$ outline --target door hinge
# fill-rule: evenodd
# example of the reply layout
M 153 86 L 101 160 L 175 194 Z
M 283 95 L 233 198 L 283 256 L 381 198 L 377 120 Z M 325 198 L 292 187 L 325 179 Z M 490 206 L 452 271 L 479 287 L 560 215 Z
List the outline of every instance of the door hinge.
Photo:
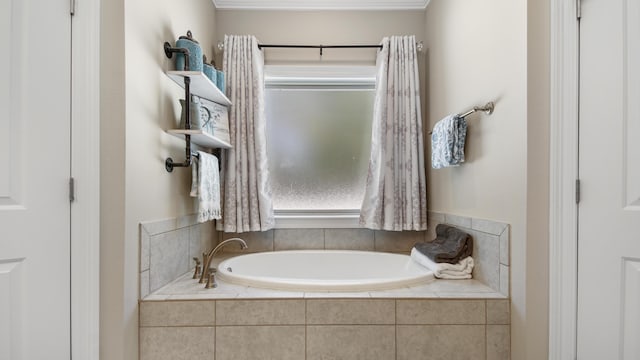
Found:
M 579 179 L 576 179 L 575 188 L 576 205 L 577 204 L 579 204 L 581 199 L 581 183 Z
M 76 0 L 70 0 L 70 15 L 73 16 L 75 15 L 77 3 L 76 4 Z
M 576 0 L 576 17 L 579 21 L 581 18 L 581 0 Z
M 70 202 L 74 202 L 75 200 L 75 181 L 73 177 L 72 176 L 69 180 L 69 200 Z

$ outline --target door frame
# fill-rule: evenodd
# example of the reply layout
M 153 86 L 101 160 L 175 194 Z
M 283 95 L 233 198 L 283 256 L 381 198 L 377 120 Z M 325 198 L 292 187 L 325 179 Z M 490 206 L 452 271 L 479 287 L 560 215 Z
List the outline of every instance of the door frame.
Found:
M 100 80 L 100 0 L 82 0 L 78 5 L 72 20 L 71 87 L 71 175 L 76 181 L 75 200 L 71 205 L 71 353 L 74 359 L 99 359 L 100 278 L 99 274 L 100 262 Z
M 579 109 L 579 22 L 577 18 L 577 8 L 579 0 L 550 0 L 550 65 L 551 69 L 550 78 L 551 89 L 550 100 L 551 107 L 550 120 L 550 155 L 549 262 L 549 360 L 575 359 L 577 354 L 577 304 L 578 216 L 578 208 L 576 202 L 576 179 L 578 179 L 578 131 Z

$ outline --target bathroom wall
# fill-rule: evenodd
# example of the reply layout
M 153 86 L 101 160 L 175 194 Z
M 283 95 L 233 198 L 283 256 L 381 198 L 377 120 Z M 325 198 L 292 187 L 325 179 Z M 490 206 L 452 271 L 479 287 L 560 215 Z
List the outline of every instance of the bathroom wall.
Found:
M 549 307 L 547 299 L 549 298 L 549 201 L 550 193 L 549 186 L 550 182 L 549 173 L 550 145 L 549 141 L 550 115 L 550 1 L 528 0 L 527 66 L 528 70 L 527 79 L 527 216 L 526 269 L 526 359 L 547 359 L 549 343 Z
M 101 48 L 102 53 L 101 76 L 101 175 L 101 326 L 100 331 L 101 359 L 137 359 L 138 353 L 137 332 L 139 283 L 139 222 L 150 220 L 184 216 L 195 212 L 194 201 L 188 196 L 191 171 L 179 168 L 168 174 L 164 169 L 164 161 L 169 155 L 180 162 L 184 158 L 184 141 L 165 134 L 164 129 L 177 127 L 179 110 L 179 99 L 185 93 L 163 73 L 170 67 L 170 60 L 165 57 L 162 46 L 165 41 L 173 42 L 190 29 L 210 58 L 215 42 L 215 9 L 210 0 L 192 0 L 187 3 L 168 0 L 142 0 L 138 1 L 110 0 L 102 3 Z
M 418 42 L 424 40 L 424 10 L 399 11 L 261 11 L 237 10 L 218 10 L 216 14 L 216 33 L 218 41 L 222 42 L 226 33 L 235 35 L 250 34 L 255 35 L 262 44 L 309 44 L 313 45 L 366 44 L 379 44 L 383 37 L 394 35 L 415 35 Z M 375 65 L 377 49 L 325 49 L 321 58 L 317 49 L 266 49 L 264 53 L 266 64 L 317 64 L 334 65 L 338 64 L 365 65 Z M 425 71 L 425 53 L 419 53 L 419 70 L 422 75 Z M 422 100 L 425 104 L 424 78 L 421 82 Z M 218 62 L 222 64 L 221 58 Z
M 520 0 L 491 0 L 480 2 L 457 0 L 432 0 L 426 13 L 427 83 L 427 119 L 430 126 L 449 113 L 461 112 L 472 106 L 496 101 L 494 115 L 475 114 L 467 118 L 469 123 L 466 151 L 467 162 L 461 167 L 438 170 L 428 169 L 428 202 L 430 211 L 491 219 L 511 224 L 511 287 L 512 307 L 511 318 L 512 359 L 546 359 L 548 274 L 547 270 L 548 194 L 548 2 Z

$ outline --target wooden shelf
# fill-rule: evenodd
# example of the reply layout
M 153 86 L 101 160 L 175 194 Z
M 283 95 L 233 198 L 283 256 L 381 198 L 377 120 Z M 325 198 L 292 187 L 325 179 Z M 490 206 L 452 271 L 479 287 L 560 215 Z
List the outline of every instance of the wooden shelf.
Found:
M 222 105 L 229 106 L 233 104 L 231 102 L 203 72 L 193 71 L 168 71 L 167 74 L 171 79 L 183 88 L 184 88 L 184 78 L 187 77 L 191 78 L 190 90 L 191 94 L 199 97 L 204 98 Z
M 166 132 L 172 135 L 184 139 L 185 134 L 191 135 L 191 142 L 198 145 L 205 147 L 212 148 L 231 148 L 232 146 L 228 143 L 221 140 L 211 135 L 200 130 L 171 129 Z

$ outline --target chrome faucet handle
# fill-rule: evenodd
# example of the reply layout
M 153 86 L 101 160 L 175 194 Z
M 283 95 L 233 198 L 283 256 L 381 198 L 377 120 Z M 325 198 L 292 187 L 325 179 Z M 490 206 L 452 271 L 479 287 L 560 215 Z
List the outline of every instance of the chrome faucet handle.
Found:
M 202 255 L 202 260 L 205 267 L 202 268 L 202 271 L 200 275 L 199 283 L 205 283 L 205 279 L 208 275 L 208 268 L 206 267 L 207 265 L 208 260 L 207 259 L 208 256 L 206 252 L 203 252 Z
M 210 268 L 209 270 L 209 274 L 205 287 L 206 289 L 215 288 L 217 287 L 217 284 L 215 280 L 215 275 L 216 269 L 214 268 Z
M 195 262 L 196 263 L 193 276 L 193 277 L 191 278 L 196 279 L 200 276 L 201 268 L 201 263 L 199 258 L 195 257 L 193 259 Z

